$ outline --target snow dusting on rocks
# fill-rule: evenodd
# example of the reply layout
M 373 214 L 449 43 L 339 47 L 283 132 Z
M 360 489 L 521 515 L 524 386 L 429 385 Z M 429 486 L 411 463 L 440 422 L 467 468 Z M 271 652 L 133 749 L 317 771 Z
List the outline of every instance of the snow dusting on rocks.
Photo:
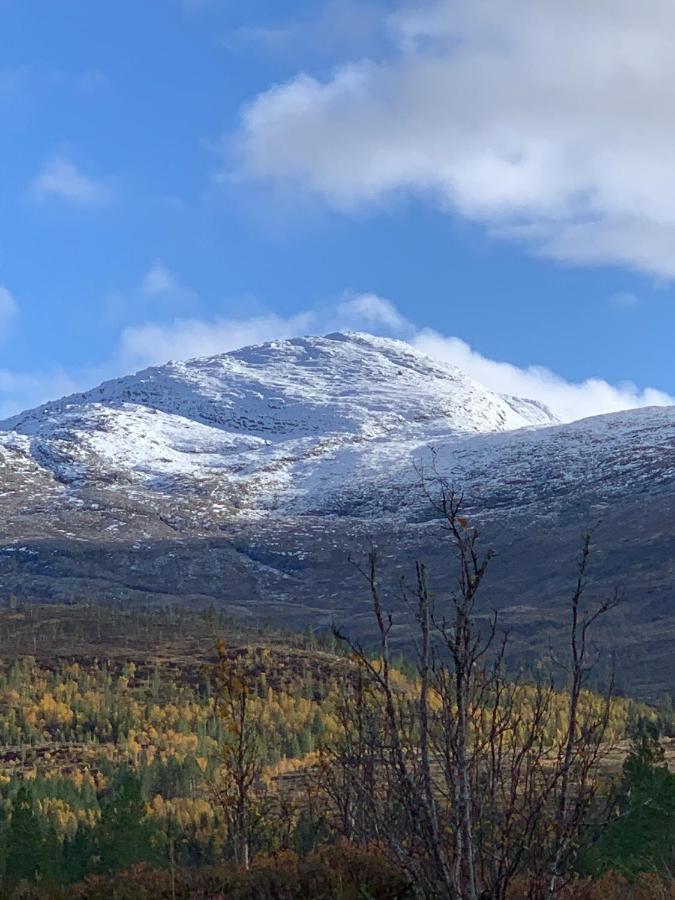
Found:
M 282 492 L 307 497 L 318 480 L 321 492 L 336 493 L 345 478 L 376 477 L 378 468 L 410 463 L 410 451 L 434 442 L 555 423 L 553 415 L 536 402 L 493 394 L 452 366 L 436 362 L 402 342 L 363 334 L 336 334 L 278 341 L 204 359 L 168 363 L 44 405 L 0 423 L 3 447 L 22 438 L 33 459 L 65 484 L 94 480 L 135 482 L 155 491 L 171 490 L 178 476 L 209 483 L 217 493 L 218 482 L 245 483 L 247 492 L 256 487 L 257 503 L 267 507 Z

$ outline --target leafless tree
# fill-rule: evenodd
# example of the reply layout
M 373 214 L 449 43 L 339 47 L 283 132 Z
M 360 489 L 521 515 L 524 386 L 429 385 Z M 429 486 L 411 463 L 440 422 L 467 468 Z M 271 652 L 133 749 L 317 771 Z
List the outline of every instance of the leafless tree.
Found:
M 256 724 L 251 707 L 252 691 L 248 675 L 242 663 L 227 654 L 225 645 L 222 641 L 217 644 L 218 661 L 214 671 L 216 711 L 224 727 L 225 737 L 222 750 L 223 762 L 213 789 L 217 803 L 222 809 L 232 837 L 236 862 L 248 868 L 250 860 L 250 843 L 252 833 L 261 813 L 262 793 L 261 777 L 263 766 Z
M 589 612 L 583 603 L 591 540 L 585 538 L 570 608 L 570 643 L 566 658 L 567 676 L 563 726 L 553 730 L 554 712 L 563 702 L 552 677 L 535 683 L 506 676 L 507 634 L 500 636 L 496 614 L 481 630 L 475 604 L 494 555 L 479 549 L 480 532 L 462 513 L 462 497 L 436 476 L 424 486 L 447 535 L 456 573 L 442 597 L 432 597 L 425 564 L 417 563 L 413 587 L 402 583 L 403 598 L 416 615 L 417 677 L 404 685 L 392 664 L 390 643 L 394 619 L 386 610 L 379 582 L 377 550 L 373 547 L 361 572 L 367 582 L 379 640 L 376 654 L 369 653 L 337 628 L 336 635 L 350 645 L 359 673 L 356 683 L 345 687 L 344 713 L 340 718 L 340 738 L 324 753 L 323 778 L 335 809 L 340 811 L 343 832 L 351 838 L 380 841 L 406 870 L 419 897 L 504 900 L 515 877 L 527 873 L 532 900 L 548 900 L 560 891 L 578 848 L 595 795 L 595 769 L 608 726 L 612 686 L 607 689 L 599 712 L 594 704 L 584 704 L 584 690 L 593 661 L 589 641 L 593 625 L 619 602 L 616 594 Z

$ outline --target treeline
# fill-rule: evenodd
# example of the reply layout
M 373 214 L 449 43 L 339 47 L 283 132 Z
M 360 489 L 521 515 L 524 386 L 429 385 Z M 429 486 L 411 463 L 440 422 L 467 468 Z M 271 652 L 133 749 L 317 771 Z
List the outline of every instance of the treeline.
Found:
M 156 758 L 192 756 L 206 760 L 218 754 L 223 738 L 223 727 L 215 711 L 216 699 L 206 673 L 179 673 L 156 666 L 139 679 L 135 662 L 126 663 L 116 671 L 106 663 L 65 663 L 57 669 L 48 669 L 29 658 L 14 663 L 6 674 L 0 674 L 0 768 L 29 768 L 32 759 L 59 764 L 61 749 L 91 758 L 125 759 L 144 764 Z M 284 756 L 300 756 L 314 749 L 323 730 L 332 723 L 332 707 L 339 688 L 338 674 L 313 673 L 312 668 L 291 666 L 286 677 L 283 672 L 288 657 L 260 647 L 242 651 L 241 663 L 252 685 L 261 749 L 265 763 L 274 763 Z M 46 750 L 48 759 L 36 755 L 39 750 Z

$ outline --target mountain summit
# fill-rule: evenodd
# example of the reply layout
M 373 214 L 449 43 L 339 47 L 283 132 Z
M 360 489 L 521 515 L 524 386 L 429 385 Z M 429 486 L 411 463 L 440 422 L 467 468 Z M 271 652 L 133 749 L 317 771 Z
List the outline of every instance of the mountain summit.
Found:
M 95 404 L 113 405 L 132 404 L 230 431 L 258 434 L 274 441 L 291 436 L 344 432 L 367 434 L 384 433 L 422 423 L 439 429 L 471 433 L 508 430 L 531 425 L 553 424 L 556 418 L 544 407 L 534 401 L 503 397 L 486 389 L 453 366 L 435 361 L 401 341 L 359 333 L 336 333 L 321 337 L 309 337 L 281 340 L 201 359 L 169 363 L 105 383 L 92 390 L 46 404 L 0 423 L 0 429 L 29 434 L 43 430 L 62 416 Z
M 361 583 L 346 558 L 376 540 L 393 585 L 417 557 L 428 561 L 431 571 L 446 572 L 445 547 L 435 514 L 420 486 L 420 471 L 433 459 L 438 471 L 463 491 L 468 514 L 481 522 L 485 541 L 499 550 L 488 601 L 501 612 L 524 654 L 556 633 L 561 601 L 568 591 L 581 532 L 595 525 L 599 553 L 595 571 L 598 588 L 610 589 L 620 570 L 629 601 L 621 634 L 627 668 L 649 657 L 649 671 L 642 680 L 645 695 L 675 674 L 675 581 L 670 567 L 675 486 L 675 409 L 643 409 L 561 425 L 539 403 L 494 394 L 454 367 L 434 361 L 400 341 L 350 333 L 278 341 L 206 358 L 151 368 L 21 414 L 0 424 L 0 510 L 4 531 L 0 553 L 0 591 L 33 600 L 223 604 L 239 613 L 320 626 L 348 615 L 353 634 L 369 619 Z
M 503 397 L 486 389 L 452 366 L 434 361 L 403 342 L 354 333 L 277 341 L 207 358 L 167 364 L 104 383 L 97 388 L 52 402 L 0 423 L 0 431 L 25 436 L 24 450 L 62 482 L 131 480 L 159 491 L 171 488 L 171 480 L 181 476 L 212 482 L 213 491 L 228 494 L 226 478 L 244 474 L 242 490 L 248 492 L 252 481 L 278 491 L 281 474 L 292 465 L 348 451 L 363 455 L 371 445 L 420 446 L 438 438 L 506 431 L 556 422 L 550 411 L 532 401 Z

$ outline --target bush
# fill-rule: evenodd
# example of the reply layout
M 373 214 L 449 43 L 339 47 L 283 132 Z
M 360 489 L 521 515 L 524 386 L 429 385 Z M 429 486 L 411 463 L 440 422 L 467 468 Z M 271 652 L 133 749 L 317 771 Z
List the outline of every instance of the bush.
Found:
M 361 900 L 365 896 L 375 900 L 404 900 L 412 896 L 407 879 L 384 855 L 378 847 L 361 847 L 344 842 L 335 845 L 325 846 L 302 859 L 291 850 L 256 858 L 248 871 L 231 867 L 207 867 L 196 869 L 178 869 L 173 873 L 141 864 L 114 875 L 90 876 L 66 891 L 58 890 L 48 893 L 38 887 L 8 896 L 15 900 L 101 900 L 192 900 L 311 900 Z

